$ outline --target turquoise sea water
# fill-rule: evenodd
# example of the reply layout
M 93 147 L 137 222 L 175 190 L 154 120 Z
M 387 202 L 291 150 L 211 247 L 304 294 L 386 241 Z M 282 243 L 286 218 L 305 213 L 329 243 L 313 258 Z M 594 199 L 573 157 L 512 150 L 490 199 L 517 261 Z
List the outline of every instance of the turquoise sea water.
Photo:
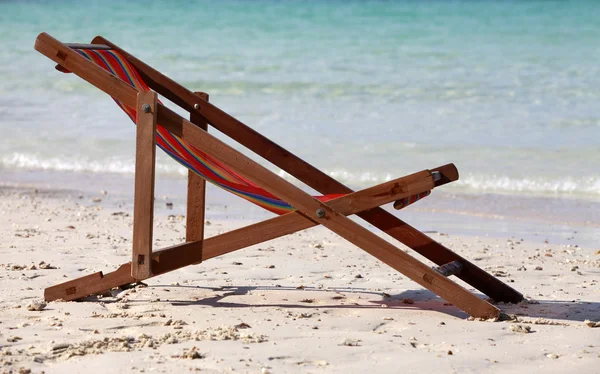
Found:
M 97 34 L 104 36 L 191 89 L 210 93 L 212 102 L 312 163 L 355 187 L 365 186 L 418 170 L 454 162 L 461 172 L 461 180 L 446 188 L 454 192 L 520 194 L 600 199 L 600 1 L 282 1 L 194 1 L 176 2 L 148 1 L 50 1 L 0 1 L 0 179 L 36 170 L 129 174 L 133 172 L 134 126 L 107 96 L 75 76 L 55 72 L 52 62 L 32 49 L 37 33 L 44 31 L 65 42 L 88 42 Z M 157 171 L 167 177 L 184 177 L 183 168 L 161 155 Z

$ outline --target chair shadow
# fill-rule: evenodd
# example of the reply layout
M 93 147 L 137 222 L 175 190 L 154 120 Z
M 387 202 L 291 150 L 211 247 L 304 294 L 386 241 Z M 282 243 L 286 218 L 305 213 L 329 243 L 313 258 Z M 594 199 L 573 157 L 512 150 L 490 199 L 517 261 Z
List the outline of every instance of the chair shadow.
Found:
M 600 302 L 594 302 L 570 300 L 553 300 L 531 299 L 518 304 L 502 303 L 495 303 L 493 304 L 505 313 L 513 314 L 519 317 L 539 318 L 555 320 L 562 320 L 582 322 L 586 320 L 598 321 L 600 314 Z M 437 299 L 443 301 L 435 294 L 427 290 L 417 291 L 406 291 L 396 296 L 403 298 L 413 298 L 416 305 L 418 300 L 433 300 Z M 481 298 L 485 298 L 488 296 L 478 293 L 474 294 Z
M 407 290 L 397 294 L 390 295 L 364 288 L 354 287 L 331 287 L 326 290 L 312 287 L 306 287 L 302 289 L 288 286 L 229 286 L 217 287 L 158 285 L 154 285 L 149 288 L 184 288 L 206 290 L 220 293 L 217 295 L 196 300 L 164 300 L 175 306 L 204 306 L 218 308 L 244 308 L 271 307 L 313 309 L 325 308 L 334 309 L 380 309 L 384 307 L 389 309 L 410 310 L 431 310 L 459 318 L 466 318 L 470 316 L 428 290 Z M 507 313 L 525 317 L 575 321 L 597 320 L 600 308 L 600 302 L 587 302 L 552 300 L 530 300 L 529 302 L 517 304 L 506 304 L 502 303 L 495 305 Z M 284 291 L 293 293 L 316 292 L 335 296 L 341 293 L 346 294 L 375 295 L 380 296 L 381 300 L 368 300 L 369 305 L 361 305 L 353 303 L 344 304 L 344 299 L 339 299 L 334 303 L 325 303 L 321 302 L 313 304 L 304 302 L 274 303 L 253 304 L 227 301 L 228 297 L 245 295 L 254 291 Z M 479 298 L 486 298 L 483 294 L 475 293 Z M 144 302 L 138 298 L 137 302 Z
M 380 309 L 384 307 L 390 309 L 417 310 L 430 310 L 435 311 L 459 318 L 467 318 L 468 314 L 447 303 L 436 295 L 428 291 L 422 290 L 412 290 L 393 295 L 389 295 L 364 288 L 350 287 L 330 287 L 326 290 L 312 287 L 299 288 L 286 286 L 234 286 L 214 287 L 159 285 L 154 285 L 149 288 L 179 288 L 202 289 L 220 293 L 217 295 L 196 300 L 177 300 L 169 299 L 164 301 L 176 306 L 204 306 L 218 308 L 263 308 L 274 307 L 304 309 Z M 369 300 L 367 306 L 348 302 L 349 296 L 330 303 L 323 303 L 324 298 L 317 303 L 299 302 L 290 301 L 289 303 L 268 303 L 256 304 L 226 301 L 226 298 L 234 296 L 242 296 L 254 291 L 284 291 L 294 293 L 315 292 L 326 294 L 331 294 L 331 297 L 339 296 L 339 293 L 347 294 L 374 295 L 380 296 L 381 300 Z M 128 302 L 144 302 L 148 300 L 136 299 Z
M 562 320 L 582 322 L 586 320 L 598 321 L 600 317 L 600 302 L 593 302 L 570 300 L 531 300 L 526 304 L 503 304 L 498 306 L 506 312 L 521 316 L 533 318 L 539 318 L 555 320 Z

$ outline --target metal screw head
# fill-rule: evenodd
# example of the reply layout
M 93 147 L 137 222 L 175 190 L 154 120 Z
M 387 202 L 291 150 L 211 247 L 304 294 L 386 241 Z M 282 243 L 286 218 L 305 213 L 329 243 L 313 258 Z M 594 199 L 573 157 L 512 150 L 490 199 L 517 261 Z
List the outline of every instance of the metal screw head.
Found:
M 194 109 L 199 110 L 200 109 L 200 105 L 196 103 L 196 104 L 193 105 Z
M 148 104 L 143 104 L 142 107 L 142 111 L 145 113 L 150 113 L 151 109 L 150 105 Z
M 320 208 L 319 208 L 317 209 L 316 210 L 316 216 L 319 218 L 323 218 L 325 216 L 325 212 L 324 209 Z

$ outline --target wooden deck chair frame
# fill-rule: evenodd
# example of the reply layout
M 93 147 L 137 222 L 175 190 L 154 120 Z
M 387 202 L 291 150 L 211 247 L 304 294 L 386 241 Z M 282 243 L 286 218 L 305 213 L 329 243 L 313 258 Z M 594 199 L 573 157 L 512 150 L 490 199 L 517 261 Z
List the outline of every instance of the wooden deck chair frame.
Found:
M 475 318 L 494 318 L 500 314 L 498 308 L 475 295 L 449 278 L 452 274 L 496 301 L 516 303 L 523 299 L 522 294 L 383 209 L 380 206 L 458 179 L 458 172 L 452 164 L 420 172 L 356 192 L 286 150 L 210 103 L 206 94 L 193 93 L 99 35 L 89 44 L 65 44 L 42 32 L 36 39 L 34 48 L 62 67 L 74 73 L 127 106 L 137 109 L 135 184 L 132 261 L 107 274 L 99 272 L 47 288 L 44 294 L 46 300 L 73 300 L 139 281 L 240 249 L 321 224 Z M 191 171 L 188 177 L 188 193 L 185 243 L 152 252 L 155 146 L 155 132 L 157 123 L 265 190 L 294 207 L 296 211 L 209 238 L 203 238 L 205 181 Z M 130 62 L 153 91 L 141 92 L 78 54 L 71 48 L 110 49 L 117 51 Z M 346 194 L 326 202 L 321 202 L 208 133 L 207 123 L 322 194 Z M 435 269 L 426 265 L 347 217 L 352 214 L 356 215 L 438 265 Z M 192 114 L 189 121 L 157 102 L 158 93 Z

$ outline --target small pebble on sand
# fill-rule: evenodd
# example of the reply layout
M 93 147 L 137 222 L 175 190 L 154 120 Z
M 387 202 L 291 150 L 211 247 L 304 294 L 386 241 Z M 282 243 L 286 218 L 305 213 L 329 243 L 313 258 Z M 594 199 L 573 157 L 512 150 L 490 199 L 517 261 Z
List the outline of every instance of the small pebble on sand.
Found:
M 32 301 L 29 305 L 28 303 L 27 310 L 30 311 L 42 311 L 47 305 L 47 303 L 45 301 L 41 300 L 35 300 L 37 301 Z
M 514 324 L 512 326 L 511 324 L 509 330 L 515 332 L 519 333 L 523 333 L 528 334 L 526 333 L 531 333 L 531 328 L 530 326 L 526 326 Z
M 352 347 L 356 346 L 360 346 L 360 344 L 361 340 L 355 339 L 346 339 L 339 345 L 346 346 L 350 346 Z
M 596 321 L 586 320 L 585 319 L 584 324 L 587 326 L 591 328 L 599 328 L 600 326 L 600 321 L 594 322 Z

